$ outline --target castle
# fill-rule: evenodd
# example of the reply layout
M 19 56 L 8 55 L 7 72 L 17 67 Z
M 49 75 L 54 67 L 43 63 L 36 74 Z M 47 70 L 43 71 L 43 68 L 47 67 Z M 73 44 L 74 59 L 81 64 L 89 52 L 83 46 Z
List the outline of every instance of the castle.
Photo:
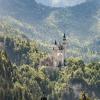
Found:
M 41 65 L 47 66 L 58 67 L 65 66 L 66 53 L 66 49 L 67 43 L 66 36 L 64 33 L 63 38 L 63 39 L 62 43 L 59 43 L 59 45 L 55 39 L 55 42 L 53 46 L 53 50 L 51 54 L 50 54 L 48 58 L 47 58 L 41 62 Z

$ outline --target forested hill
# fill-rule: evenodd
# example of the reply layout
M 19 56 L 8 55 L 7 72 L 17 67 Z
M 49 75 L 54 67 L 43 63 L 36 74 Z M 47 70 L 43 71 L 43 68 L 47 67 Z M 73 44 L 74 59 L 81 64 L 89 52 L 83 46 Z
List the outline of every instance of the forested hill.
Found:
M 47 53 L 46 54 L 46 49 L 44 52 L 41 48 L 41 46 L 38 42 L 32 41 L 31 41 L 26 37 L 22 35 L 16 36 L 7 36 L 6 39 L 4 35 L 0 37 L 0 44 L 3 44 L 3 47 L 0 47 L 1 50 L 3 48 L 6 52 L 11 62 L 14 64 L 14 63 L 18 65 L 25 64 L 29 64 L 27 65 L 31 64 L 35 65 L 35 64 L 39 63 L 40 59 L 44 58 L 45 57 Z
M 20 34 L 27 37 L 32 40 L 38 41 L 43 46 L 47 48 L 47 50 L 45 49 L 47 52 L 48 48 L 53 49 L 49 47 L 53 44 L 55 40 L 61 41 L 63 33 L 67 33 L 66 34 L 68 38 L 68 52 L 67 50 L 68 57 L 72 56 L 73 57 L 80 57 L 86 62 L 95 61 L 99 61 L 100 57 L 100 27 L 100 0 L 87 0 L 87 2 L 71 7 L 59 8 L 49 7 L 38 3 L 34 0 L 9 0 L 0 0 L 0 35 L 3 34 L 5 34 L 5 36 L 10 34 L 13 35 L 18 35 Z
M 6 51 L 1 49 L 0 54 L 0 98 L 3 100 L 9 100 L 7 99 L 14 100 L 40 100 L 40 98 L 44 95 L 48 96 L 48 100 L 57 100 L 61 99 L 62 100 L 66 100 L 66 98 L 69 100 L 78 100 L 80 96 L 81 90 L 84 90 L 89 97 L 91 98 L 100 99 L 100 94 L 99 96 L 100 90 L 100 63 L 98 62 L 91 62 L 87 64 L 85 64 L 82 60 L 74 58 L 67 59 L 67 65 L 66 67 L 61 69 L 57 68 L 55 69 L 42 66 L 38 67 L 39 62 L 38 62 L 40 58 L 42 59 L 46 57 L 47 56 L 46 53 L 39 51 L 34 40 L 30 45 L 30 42 L 26 42 L 26 39 L 23 43 L 23 40 L 19 39 L 19 42 L 17 39 L 17 44 L 16 42 L 18 48 L 13 48 L 12 55 L 14 54 L 16 58 L 16 51 L 17 53 L 19 52 L 20 53 L 20 57 L 17 57 L 20 59 L 19 63 L 13 62 L 13 60 L 8 58 L 12 57 L 8 55 Z M 9 43 L 12 43 L 16 39 L 14 38 L 7 38 L 7 41 L 8 45 L 12 45 L 8 43 L 10 42 L 8 41 L 13 41 Z M 7 50 L 9 50 L 8 46 L 7 48 L 6 46 Z M 28 63 L 26 62 L 27 60 L 28 62 Z M 33 45 L 34 43 L 34 47 Z
M 25 23 L 24 24 L 17 20 L 12 18 L 13 17 L 8 17 L 7 19 L 5 18 L 1 20 L 0 21 L 0 37 L 4 36 L 7 37 L 13 37 L 11 36 L 16 37 L 23 38 L 30 41 L 31 40 L 32 42 L 32 40 L 38 43 L 40 46 L 39 50 L 45 50 L 47 52 L 52 50 L 54 43 L 55 40 L 57 40 L 56 36 L 58 37 L 57 35 L 55 36 L 51 36 L 54 38 L 51 38 L 49 37 L 50 33 L 49 35 L 45 34 L 44 35 L 41 33 L 38 34 L 37 32 L 32 33 L 33 31 L 33 26 L 30 25 Z M 70 34 L 69 37 L 66 33 L 67 37 L 67 49 L 66 54 L 67 52 L 67 57 L 73 56 L 71 57 L 77 57 L 81 58 L 86 62 L 95 61 L 99 61 L 100 57 L 100 45 L 99 47 L 100 43 L 100 39 L 99 35 L 95 35 L 95 38 L 87 36 L 90 38 L 88 39 L 81 40 L 78 38 L 79 37 L 73 34 Z M 7 41 L 12 44 L 11 48 L 15 48 L 14 47 L 12 42 L 17 41 L 17 39 L 12 39 L 12 41 Z M 62 40 L 62 36 L 61 35 L 58 41 L 58 42 Z M 49 38 L 52 39 L 52 42 L 49 41 Z M 9 45 L 8 46 L 10 49 Z M 43 39 L 42 37 L 43 35 Z M 20 39 L 19 41 L 21 41 Z M 27 45 L 26 43 L 25 45 Z

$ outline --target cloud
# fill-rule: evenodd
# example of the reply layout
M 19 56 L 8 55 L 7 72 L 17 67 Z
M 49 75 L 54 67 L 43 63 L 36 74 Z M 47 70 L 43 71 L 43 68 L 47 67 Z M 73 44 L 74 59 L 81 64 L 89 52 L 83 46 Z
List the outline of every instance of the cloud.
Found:
M 41 3 L 47 6 L 58 7 L 67 7 L 74 6 L 78 5 L 82 3 L 84 3 L 88 0 L 35 0 L 39 3 Z

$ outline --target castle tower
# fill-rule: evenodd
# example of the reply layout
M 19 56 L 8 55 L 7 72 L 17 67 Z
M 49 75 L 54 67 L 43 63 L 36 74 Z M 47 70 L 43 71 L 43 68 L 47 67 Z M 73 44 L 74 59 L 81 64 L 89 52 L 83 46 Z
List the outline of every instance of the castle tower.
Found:
M 65 65 L 66 53 L 67 40 L 66 39 L 66 34 L 64 32 L 63 39 L 63 46 L 64 50 L 63 48 L 64 61 L 64 67 Z
M 58 67 L 62 67 L 64 64 L 64 48 L 62 44 L 59 44 L 59 48 L 58 59 Z
M 52 58 L 53 62 L 53 66 L 56 67 L 57 67 L 57 62 L 58 64 L 57 59 L 57 53 L 59 49 L 58 46 L 57 41 L 55 40 L 53 48 L 53 54 L 52 52 L 53 60 Z
M 58 45 L 56 40 L 55 39 L 54 48 L 53 46 L 53 51 L 57 52 L 58 48 Z

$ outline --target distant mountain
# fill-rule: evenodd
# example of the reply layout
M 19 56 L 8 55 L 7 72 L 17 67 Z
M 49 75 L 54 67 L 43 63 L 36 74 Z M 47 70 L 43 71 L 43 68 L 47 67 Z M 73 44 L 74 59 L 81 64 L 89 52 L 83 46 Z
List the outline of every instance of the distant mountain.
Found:
M 18 0 L 0 0 L 0 15 L 4 15 L 5 16 L 6 15 L 15 17 L 15 18 L 29 22 L 33 22 L 33 24 L 35 20 L 38 21 L 36 20 L 41 20 L 48 16 L 50 11 L 51 11 L 51 8 L 46 7 L 41 5 L 39 5 L 34 1 L 36 0 L 20 0 L 22 1 Z
M 74 52 L 74 56 L 79 55 L 81 56 L 82 55 L 86 58 L 88 54 L 88 57 L 92 56 L 91 55 L 92 50 L 93 52 L 93 58 L 96 58 L 100 53 L 99 54 L 100 43 L 100 27 L 99 29 L 100 23 L 100 1 L 98 0 L 90 0 L 85 3 L 72 7 L 58 8 L 54 8 L 45 6 L 41 4 L 38 4 L 34 1 L 36 0 L 8 0 L 0 0 L 0 33 L 8 35 L 7 34 L 17 35 L 19 34 L 27 36 L 30 40 L 31 39 L 38 41 L 43 45 L 49 45 L 47 44 L 52 43 L 56 40 L 61 41 L 63 33 L 66 33 L 69 43 L 69 49 L 71 56 Z
M 33 35 L 34 38 L 34 32 L 37 36 L 38 37 L 42 37 L 40 38 L 48 40 L 48 36 L 49 36 L 49 40 L 55 39 L 52 37 L 58 38 L 59 40 L 59 35 L 60 37 L 63 33 L 64 32 L 67 34 L 72 33 L 75 35 L 77 35 L 79 37 L 86 38 L 88 34 L 89 35 L 91 36 L 92 34 L 92 32 L 97 32 L 99 29 L 93 24 L 97 24 L 98 20 L 94 17 L 98 16 L 98 14 L 100 10 L 100 1 L 98 0 L 91 0 L 87 2 L 74 7 L 58 8 L 53 8 L 49 7 L 39 4 L 37 4 L 35 0 L 8 0 L 0 0 L 0 15 L 3 16 L 9 16 L 14 17 L 12 18 L 22 21 L 20 22 L 31 24 L 33 29 L 32 28 L 32 32 L 28 31 Z M 12 22 L 13 24 L 13 21 Z M 41 34 L 43 35 L 40 35 Z

